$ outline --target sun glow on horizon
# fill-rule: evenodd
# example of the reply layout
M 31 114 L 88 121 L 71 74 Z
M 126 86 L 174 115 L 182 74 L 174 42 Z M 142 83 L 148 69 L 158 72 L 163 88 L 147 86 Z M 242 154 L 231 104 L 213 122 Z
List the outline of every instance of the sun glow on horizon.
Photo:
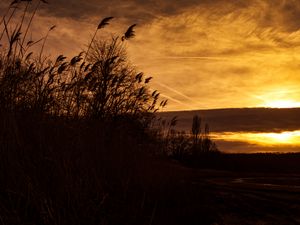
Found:
M 271 108 L 296 108 L 300 107 L 300 101 L 298 101 L 299 95 L 300 95 L 300 91 L 294 87 L 287 87 L 283 88 L 277 88 L 269 90 L 265 90 L 265 93 L 260 95 L 256 95 L 254 96 L 257 100 L 261 101 L 261 105 L 257 105 L 260 107 Z
M 285 145 L 300 146 L 300 130 L 295 130 L 297 131 L 288 131 L 276 133 L 275 132 L 267 133 L 235 132 L 237 133 L 226 132 L 219 134 L 217 134 L 213 135 L 213 139 L 218 140 L 235 141 L 233 142 L 239 141 L 257 145 L 266 146 Z
M 291 100 L 275 100 L 273 101 L 268 102 L 262 106 L 265 106 L 263 107 L 272 108 L 295 108 L 300 107 L 300 102 L 298 102 Z

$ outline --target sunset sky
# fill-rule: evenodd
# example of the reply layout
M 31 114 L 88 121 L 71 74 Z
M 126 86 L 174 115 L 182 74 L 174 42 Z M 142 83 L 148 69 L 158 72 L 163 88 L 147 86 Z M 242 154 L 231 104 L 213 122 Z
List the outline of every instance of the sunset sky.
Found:
M 99 33 L 98 38 L 114 33 L 122 35 L 129 25 L 137 23 L 135 38 L 127 43 L 130 60 L 138 69 L 155 78 L 152 83 L 153 89 L 157 89 L 170 101 L 167 110 L 183 110 L 217 108 L 250 107 L 300 107 L 300 1 L 296 0 L 151 0 L 129 0 L 125 1 L 115 0 L 106 1 L 96 0 L 49 0 L 49 4 L 42 5 L 32 29 L 33 38 L 37 39 L 45 34 L 52 25 L 58 26 L 50 35 L 47 45 L 48 53 L 52 55 L 64 54 L 72 56 L 85 49 L 87 44 L 100 20 L 105 17 L 110 16 L 115 17 L 111 24 Z M 4 14 L 5 10 L 11 1 L 1 0 L 0 5 L 0 15 Z

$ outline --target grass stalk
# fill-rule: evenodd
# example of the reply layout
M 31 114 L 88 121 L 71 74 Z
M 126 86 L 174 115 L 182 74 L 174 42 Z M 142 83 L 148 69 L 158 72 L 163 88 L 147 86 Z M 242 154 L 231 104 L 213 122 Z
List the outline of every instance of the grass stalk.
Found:
M 39 63 L 41 63 L 41 60 L 43 53 L 46 41 L 47 41 L 49 34 L 56 26 L 52 26 L 47 32 L 46 36 L 43 38 L 43 41 L 39 56 Z
M 2 18 L 2 20 L 5 26 L 3 30 L 2 31 L 1 35 L 0 36 L 0 41 L 2 40 L 3 36 L 6 31 L 7 27 L 7 24 L 9 24 L 12 18 L 16 12 L 17 11 L 17 7 L 19 3 L 20 2 L 16 3 L 17 4 L 14 8 L 7 21 L 5 21 L 5 17 Z
M 32 23 L 34 18 L 41 3 L 41 0 L 39 1 L 38 2 L 30 18 L 30 20 L 27 26 L 24 34 L 23 37 L 21 44 L 21 46 L 23 46 L 26 39 L 27 35 Z

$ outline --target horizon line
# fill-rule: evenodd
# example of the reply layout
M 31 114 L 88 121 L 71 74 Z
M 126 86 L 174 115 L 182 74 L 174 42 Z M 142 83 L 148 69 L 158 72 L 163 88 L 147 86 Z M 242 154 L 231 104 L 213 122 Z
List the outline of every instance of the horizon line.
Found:
M 164 113 L 181 112 L 185 112 L 202 111 L 221 110 L 228 110 L 245 109 L 265 109 L 282 110 L 287 110 L 296 109 L 300 109 L 300 107 L 267 107 L 263 107 L 257 106 L 259 107 L 238 107 L 220 108 L 215 108 L 197 109 L 192 109 L 176 110 L 160 111 L 157 113 Z

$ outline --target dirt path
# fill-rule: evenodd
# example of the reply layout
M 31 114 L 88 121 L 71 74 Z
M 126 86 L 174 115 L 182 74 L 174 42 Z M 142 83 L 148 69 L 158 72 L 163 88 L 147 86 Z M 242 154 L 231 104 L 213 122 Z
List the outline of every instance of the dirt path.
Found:
M 211 196 L 211 203 L 216 208 L 219 213 L 219 224 L 288 224 L 300 224 L 300 176 L 296 175 L 284 174 L 277 176 L 273 174 L 269 175 L 263 174 L 244 174 L 242 177 L 241 174 L 231 174 L 227 177 L 201 178 L 198 182 L 193 180 L 192 185 L 198 185 L 200 190 L 206 189 L 207 195 Z

